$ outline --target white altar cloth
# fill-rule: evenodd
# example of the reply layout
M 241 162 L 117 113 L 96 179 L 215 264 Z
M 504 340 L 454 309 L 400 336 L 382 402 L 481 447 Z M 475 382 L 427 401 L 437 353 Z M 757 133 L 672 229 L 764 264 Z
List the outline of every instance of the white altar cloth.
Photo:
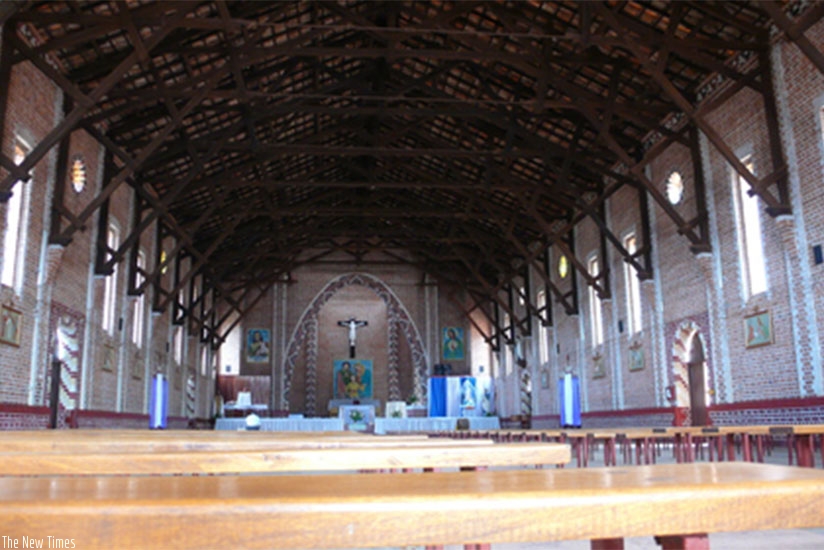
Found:
M 380 434 L 406 432 L 419 432 L 428 433 L 442 431 L 455 431 L 459 417 L 410 417 L 406 418 L 376 418 L 375 433 Z M 500 429 L 500 422 L 498 417 L 465 417 L 469 421 L 471 430 L 495 430 Z
M 424 417 L 390 418 L 376 417 L 375 422 L 375 434 L 414 432 L 427 433 L 441 431 L 452 431 L 456 429 L 458 417 Z M 339 418 L 261 418 L 261 431 L 344 431 L 343 420 Z M 493 430 L 500 429 L 500 422 L 498 417 L 468 417 L 471 430 Z M 245 430 L 245 418 L 217 418 L 215 430 Z
M 343 421 L 339 418 L 261 418 L 261 431 L 343 431 Z M 215 426 L 215 430 L 245 430 L 245 418 L 217 418 Z

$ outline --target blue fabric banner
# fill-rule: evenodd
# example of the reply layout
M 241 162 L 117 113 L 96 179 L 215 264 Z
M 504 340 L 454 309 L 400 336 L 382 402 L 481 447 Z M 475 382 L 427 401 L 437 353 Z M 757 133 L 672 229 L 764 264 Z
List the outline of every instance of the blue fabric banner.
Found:
M 442 417 L 446 416 L 446 406 L 447 402 L 446 387 L 446 378 L 442 377 L 430 377 L 429 384 L 428 415 L 431 417 Z

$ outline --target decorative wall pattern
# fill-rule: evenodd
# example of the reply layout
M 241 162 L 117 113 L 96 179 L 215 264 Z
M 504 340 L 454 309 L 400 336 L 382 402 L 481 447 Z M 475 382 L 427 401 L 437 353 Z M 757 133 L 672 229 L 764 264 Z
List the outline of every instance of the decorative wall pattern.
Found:
M 690 402 L 690 394 L 688 369 L 690 341 L 695 337 L 699 338 L 705 352 L 709 349 L 700 330 L 700 326 L 691 320 L 685 320 L 679 325 L 675 333 L 672 349 L 672 369 L 673 383 L 675 387 L 675 406 L 681 409 L 683 413 L 683 425 L 691 425 Z M 707 362 L 707 377 L 705 382 L 708 390 L 712 388 L 712 377 L 710 373 L 709 363 L 705 355 L 705 362 Z
M 83 342 L 85 326 L 85 316 L 57 302 L 52 302 L 51 309 L 49 333 L 52 337 L 49 347 L 49 358 L 56 357 L 62 361 L 58 407 L 58 428 L 66 428 L 67 412 L 75 410 L 78 404 L 80 381 L 80 369 L 83 353 Z M 51 369 L 46 367 L 45 372 L 42 399 L 43 404 L 48 404 L 49 389 L 51 382 Z
M 398 323 L 395 321 L 399 314 L 390 310 L 388 313 L 389 318 L 388 327 L 388 390 L 389 400 L 394 401 L 401 400 L 399 377 L 399 344 Z
M 185 415 L 188 418 L 196 418 L 196 377 L 194 371 L 189 371 L 187 378 L 186 385 Z
M 406 338 L 411 351 L 414 370 L 414 394 L 421 403 L 425 402 L 428 359 L 419 333 L 407 310 L 387 285 L 374 276 L 363 273 L 351 273 L 337 277 L 325 286 L 306 309 L 297 325 L 289 342 L 283 363 L 284 381 L 284 390 L 281 401 L 281 407 L 288 410 L 292 375 L 303 345 L 307 345 L 306 386 L 306 414 L 314 414 L 316 397 L 316 365 L 310 366 L 313 356 L 315 363 L 317 356 L 317 320 L 320 309 L 340 290 L 350 285 L 361 285 L 375 292 L 386 303 L 389 327 L 396 325 Z M 310 404 L 312 413 L 308 412 Z M 390 346 L 390 359 L 392 351 Z
M 317 311 L 306 321 L 306 335 L 305 339 L 306 349 L 306 391 L 305 414 L 309 416 L 314 416 L 316 412 L 317 372 L 317 359 L 318 337 L 317 331 L 318 323 Z

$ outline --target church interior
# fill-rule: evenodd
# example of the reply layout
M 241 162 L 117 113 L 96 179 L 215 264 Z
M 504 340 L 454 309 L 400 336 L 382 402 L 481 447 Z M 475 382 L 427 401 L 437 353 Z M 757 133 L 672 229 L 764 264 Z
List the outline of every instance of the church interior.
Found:
M 822 466 L 824 448 L 824 3 L 817 1 L 488 1 L 6 0 L 0 8 L 0 440 L 16 450 L 14 434 L 54 433 L 57 438 L 108 431 L 130 441 L 149 428 L 209 433 L 235 446 L 238 431 L 402 435 L 469 432 L 509 442 L 503 431 L 541 432 L 539 446 L 560 429 L 579 466 L 587 464 L 587 441 L 595 440 L 606 466 L 622 433 L 669 434 L 677 462 L 696 462 L 680 438 L 710 429 L 751 452 L 749 438 L 785 437 L 791 465 Z M 809 521 L 798 527 L 824 526 L 820 512 Z M 576 440 L 576 430 L 603 430 Z

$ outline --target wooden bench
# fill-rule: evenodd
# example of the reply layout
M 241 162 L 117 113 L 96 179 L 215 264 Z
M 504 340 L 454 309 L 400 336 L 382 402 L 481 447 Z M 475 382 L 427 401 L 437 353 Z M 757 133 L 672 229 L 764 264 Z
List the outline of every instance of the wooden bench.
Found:
M 391 446 L 420 443 L 431 444 L 436 441 L 423 435 L 380 436 L 361 434 L 349 434 L 345 432 L 313 433 L 290 432 L 286 433 L 260 432 L 194 432 L 188 431 L 166 432 L 105 430 L 91 431 L 69 431 L 24 433 L 17 437 L 12 432 L 0 433 L 0 450 L 8 452 L 82 452 L 181 451 L 259 450 L 289 448 L 321 448 Z M 466 444 L 491 444 L 490 439 Z
M 313 448 L 290 447 L 289 441 L 281 448 L 269 446 L 265 449 L 227 450 L 159 450 L 140 446 L 114 452 L 106 452 L 95 449 L 41 452 L 37 451 L 15 452 L 0 452 L 0 474 L 5 475 L 99 475 L 202 474 L 302 472 L 365 470 L 397 470 L 451 468 L 517 467 L 566 463 L 570 458 L 569 446 L 560 444 L 495 444 L 489 441 L 477 440 L 469 444 L 447 440 L 434 440 L 369 445 L 362 441 L 355 445 L 320 446 Z
M 740 443 L 742 459 L 746 461 L 758 460 L 763 463 L 765 440 L 775 437 L 787 437 L 788 463 L 806 467 L 814 467 L 816 438 L 820 440 L 823 465 L 824 459 L 824 425 L 820 424 L 801 424 L 797 425 L 755 425 L 680 427 L 669 428 L 669 432 L 675 436 L 678 461 L 692 462 L 696 457 L 694 441 L 708 440 L 709 460 L 736 460 L 736 440 Z M 754 456 L 752 448 L 753 440 L 756 448 Z
M 594 547 L 619 547 L 623 537 L 658 536 L 670 546 L 707 542 L 706 533 L 716 532 L 824 527 L 824 471 L 803 468 L 747 463 L 690 463 L 627 467 L 554 470 L 485 471 L 395 475 L 363 474 L 274 476 L 126 477 L 0 477 L 0 516 L 4 521 L 3 534 L 12 539 L 52 536 L 72 540 L 77 548 L 327 548 L 440 544 L 527 542 L 591 539 Z

